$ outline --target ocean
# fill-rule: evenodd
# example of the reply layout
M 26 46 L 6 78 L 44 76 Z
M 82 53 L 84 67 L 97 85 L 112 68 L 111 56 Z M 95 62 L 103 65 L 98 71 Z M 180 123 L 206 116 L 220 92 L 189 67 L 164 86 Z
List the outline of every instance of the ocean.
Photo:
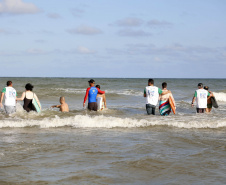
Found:
M 0 78 L 0 85 L 3 90 L 7 80 L 11 80 L 20 98 L 26 83 L 32 83 L 43 108 L 41 113 L 32 112 L 28 113 L 23 110 L 23 102 L 17 102 L 17 112 L 8 117 L 1 109 L 0 116 L 0 184 L 97 184 L 153 184 L 157 185 L 168 184 L 201 184 L 226 184 L 226 178 L 226 79 L 155 79 L 155 85 L 161 88 L 162 82 L 168 82 L 168 89 L 172 91 L 177 106 L 176 115 L 160 116 L 157 108 L 155 116 L 146 114 L 145 101 L 143 94 L 144 89 L 147 84 L 148 79 L 124 78 L 95 78 L 96 83 L 106 92 L 107 109 L 98 112 L 88 111 L 83 108 L 83 101 L 89 78 Z M 191 101 L 199 82 L 210 87 L 209 91 L 213 91 L 220 108 L 214 109 L 208 114 L 196 114 L 196 109 L 191 107 Z M 59 96 L 64 96 L 71 112 L 62 113 L 57 109 L 51 109 L 51 105 L 59 104 Z

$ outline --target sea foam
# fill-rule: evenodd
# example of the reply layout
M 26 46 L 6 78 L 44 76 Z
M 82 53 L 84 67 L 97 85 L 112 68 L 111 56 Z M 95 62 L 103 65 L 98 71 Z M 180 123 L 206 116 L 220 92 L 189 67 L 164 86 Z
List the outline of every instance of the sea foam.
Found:
M 45 118 L 41 120 L 15 119 L 8 119 L 0 121 L 0 128 L 13 127 L 17 128 L 26 127 L 54 128 L 55 127 L 65 127 L 67 126 L 77 128 L 138 128 L 154 126 L 166 126 L 182 128 L 217 128 L 226 127 L 226 119 L 221 120 L 217 120 L 211 119 L 213 120 L 197 118 L 196 116 L 184 118 L 182 119 L 181 117 L 173 118 L 173 116 L 164 117 L 160 117 L 143 119 L 121 118 L 109 116 L 109 117 L 101 115 L 100 116 L 80 115 L 73 116 L 71 117 L 61 118 L 56 115 L 54 118 Z
M 220 92 L 217 93 L 215 92 L 213 93 L 217 101 L 219 101 L 226 102 L 226 93 Z

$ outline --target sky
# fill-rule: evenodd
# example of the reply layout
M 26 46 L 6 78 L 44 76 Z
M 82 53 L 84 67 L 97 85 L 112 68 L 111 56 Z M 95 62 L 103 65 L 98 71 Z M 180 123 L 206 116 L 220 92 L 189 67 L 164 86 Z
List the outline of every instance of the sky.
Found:
M 0 51 L 1 77 L 84 77 L 93 78 L 97 77 L 140 78 L 226 78 L 226 0 L 191 0 L 187 1 L 175 0 L 80 0 L 0 0 Z

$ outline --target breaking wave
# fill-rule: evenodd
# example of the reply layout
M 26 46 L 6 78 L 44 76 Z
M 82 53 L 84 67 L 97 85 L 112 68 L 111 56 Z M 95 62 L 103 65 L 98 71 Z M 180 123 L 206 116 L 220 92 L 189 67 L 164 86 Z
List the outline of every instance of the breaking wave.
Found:
M 194 116 L 181 119 L 181 117 L 175 117 L 171 116 L 165 117 L 159 117 L 159 116 L 155 118 L 153 117 L 145 119 L 120 118 L 109 116 L 109 117 L 101 115 L 97 116 L 83 115 L 78 115 L 70 117 L 61 118 L 58 116 L 56 114 L 54 118 L 44 118 L 40 120 L 20 119 L 9 119 L 1 120 L 0 124 L 0 128 L 13 127 L 17 128 L 24 127 L 35 127 L 46 128 L 63 127 L 67 126 L 77 128 L 118 128 L 138 128 L 154 126 L 169 126 L 181 128 L 217 128 L 226 127 L 226 119 L 221 120 L 213 119 L 208 119 L 198 118 Z
M 221 92 L 215 93 L 216 92 L 213 93 L 217 101 L 226 102 L 226 93 Z

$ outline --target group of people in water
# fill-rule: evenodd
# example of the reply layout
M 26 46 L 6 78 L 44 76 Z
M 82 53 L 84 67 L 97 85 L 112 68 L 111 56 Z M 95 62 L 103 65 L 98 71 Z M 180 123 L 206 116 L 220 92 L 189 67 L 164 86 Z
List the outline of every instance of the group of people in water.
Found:
M 167 83 L 165 82 L 162 83 L 162 89 L 158 88 L 159 87 L 154 86 L 154 80 L 149 78 L 148 82 L 148 86 L 145 87 L 143 96 L 146 97 L 146 110 L 148 115 L 155 115 L 155 110 L 159 101 L 159 109 L 160 115 L 166 116 L 170 114 L 171 110 L 171 105 L 170 107 L 169 99 L 171 98 L 175 108 L 176 108 L 176 104 L 171 91 L 167 89 Z M 33 85 L 29 83 L 25 85 L 25 92 L 23 92 L 21 97 L 17 99 L 17 93 L 13 86 L 12 80 L 6 82 L 7 87 L 3 88 L 0 100 L 0 105 L 2 109 L 3 105 L 3 99 L 5 99 L 5 102 L 4 106 L 6 114 L 11 114 L 16 112 L 16 101 L 24 101 L 23 109 L 28 112 L 36 110 L 32 100 L 35 99 L 40 109 L 41 109 L 41 105 L 39 100 L 36 94 L 32 92 L 33 88 Z M 100 91 L 100 85 L 95 85 L 95 80 L 91 79 L 87 82 L 89 83 L 89 87 L 87 88 L 83 103 L 83 107 L 85 107 L 87 98 L 88 100 L 88 109 L 94 111 L 101 110 L 107 107 L 106 102 L 105 91 Z M 193 107 L 196 100 L 196 109 L 198 113 L 210 112 L 212 108 L 212 104 L 210 98 L 214 96 L 212 92 L 208 91 L 209 88 L 207 86 L 203 87 L 203 83 L 198 83 L 198 89 L 195 91 L 191 106 Z M 62 112 L 69 112 L 69 107 L 67 103 L 66 104 L 65 99 L 62 95 L 60 98 L 60 105 L 54 105 L 50 108 L 58 108 Z
M 176 106 L 175 101 L 172 94 L 170 90 L 167 90 L 167 83 L 165 82 L 162 83 L 162 89 L 158 88 L 159 87 L 154 86 L 154 80 L 149 78 L 148 82 L 148 86 L 145 87 L 144 92 L 144 97 L 146 97 L 146 110 L 148 115 L 152 114 L 155 115 L 155 109 L 159 100 L 159 109 L 160 115 L 164 116 L 169 115 L 171 111 L 171 107 L 169 101 L 170 96 L 172 100 L 175 108 L 176 110 Z M 195 92 L 192 101 L 191 105 L 193 108 L 194 104 L 194 103 L 196 99 L 196 107 L 197 113 L 199 113 L 210 112 L 212 108 L 211 97 L 213 97 L 214 96 L 212 92 L 208 91 L 209 87 L 207 86 L 203 87 L 203 86 L 202 82 L 198 84 L 198 88 Z

